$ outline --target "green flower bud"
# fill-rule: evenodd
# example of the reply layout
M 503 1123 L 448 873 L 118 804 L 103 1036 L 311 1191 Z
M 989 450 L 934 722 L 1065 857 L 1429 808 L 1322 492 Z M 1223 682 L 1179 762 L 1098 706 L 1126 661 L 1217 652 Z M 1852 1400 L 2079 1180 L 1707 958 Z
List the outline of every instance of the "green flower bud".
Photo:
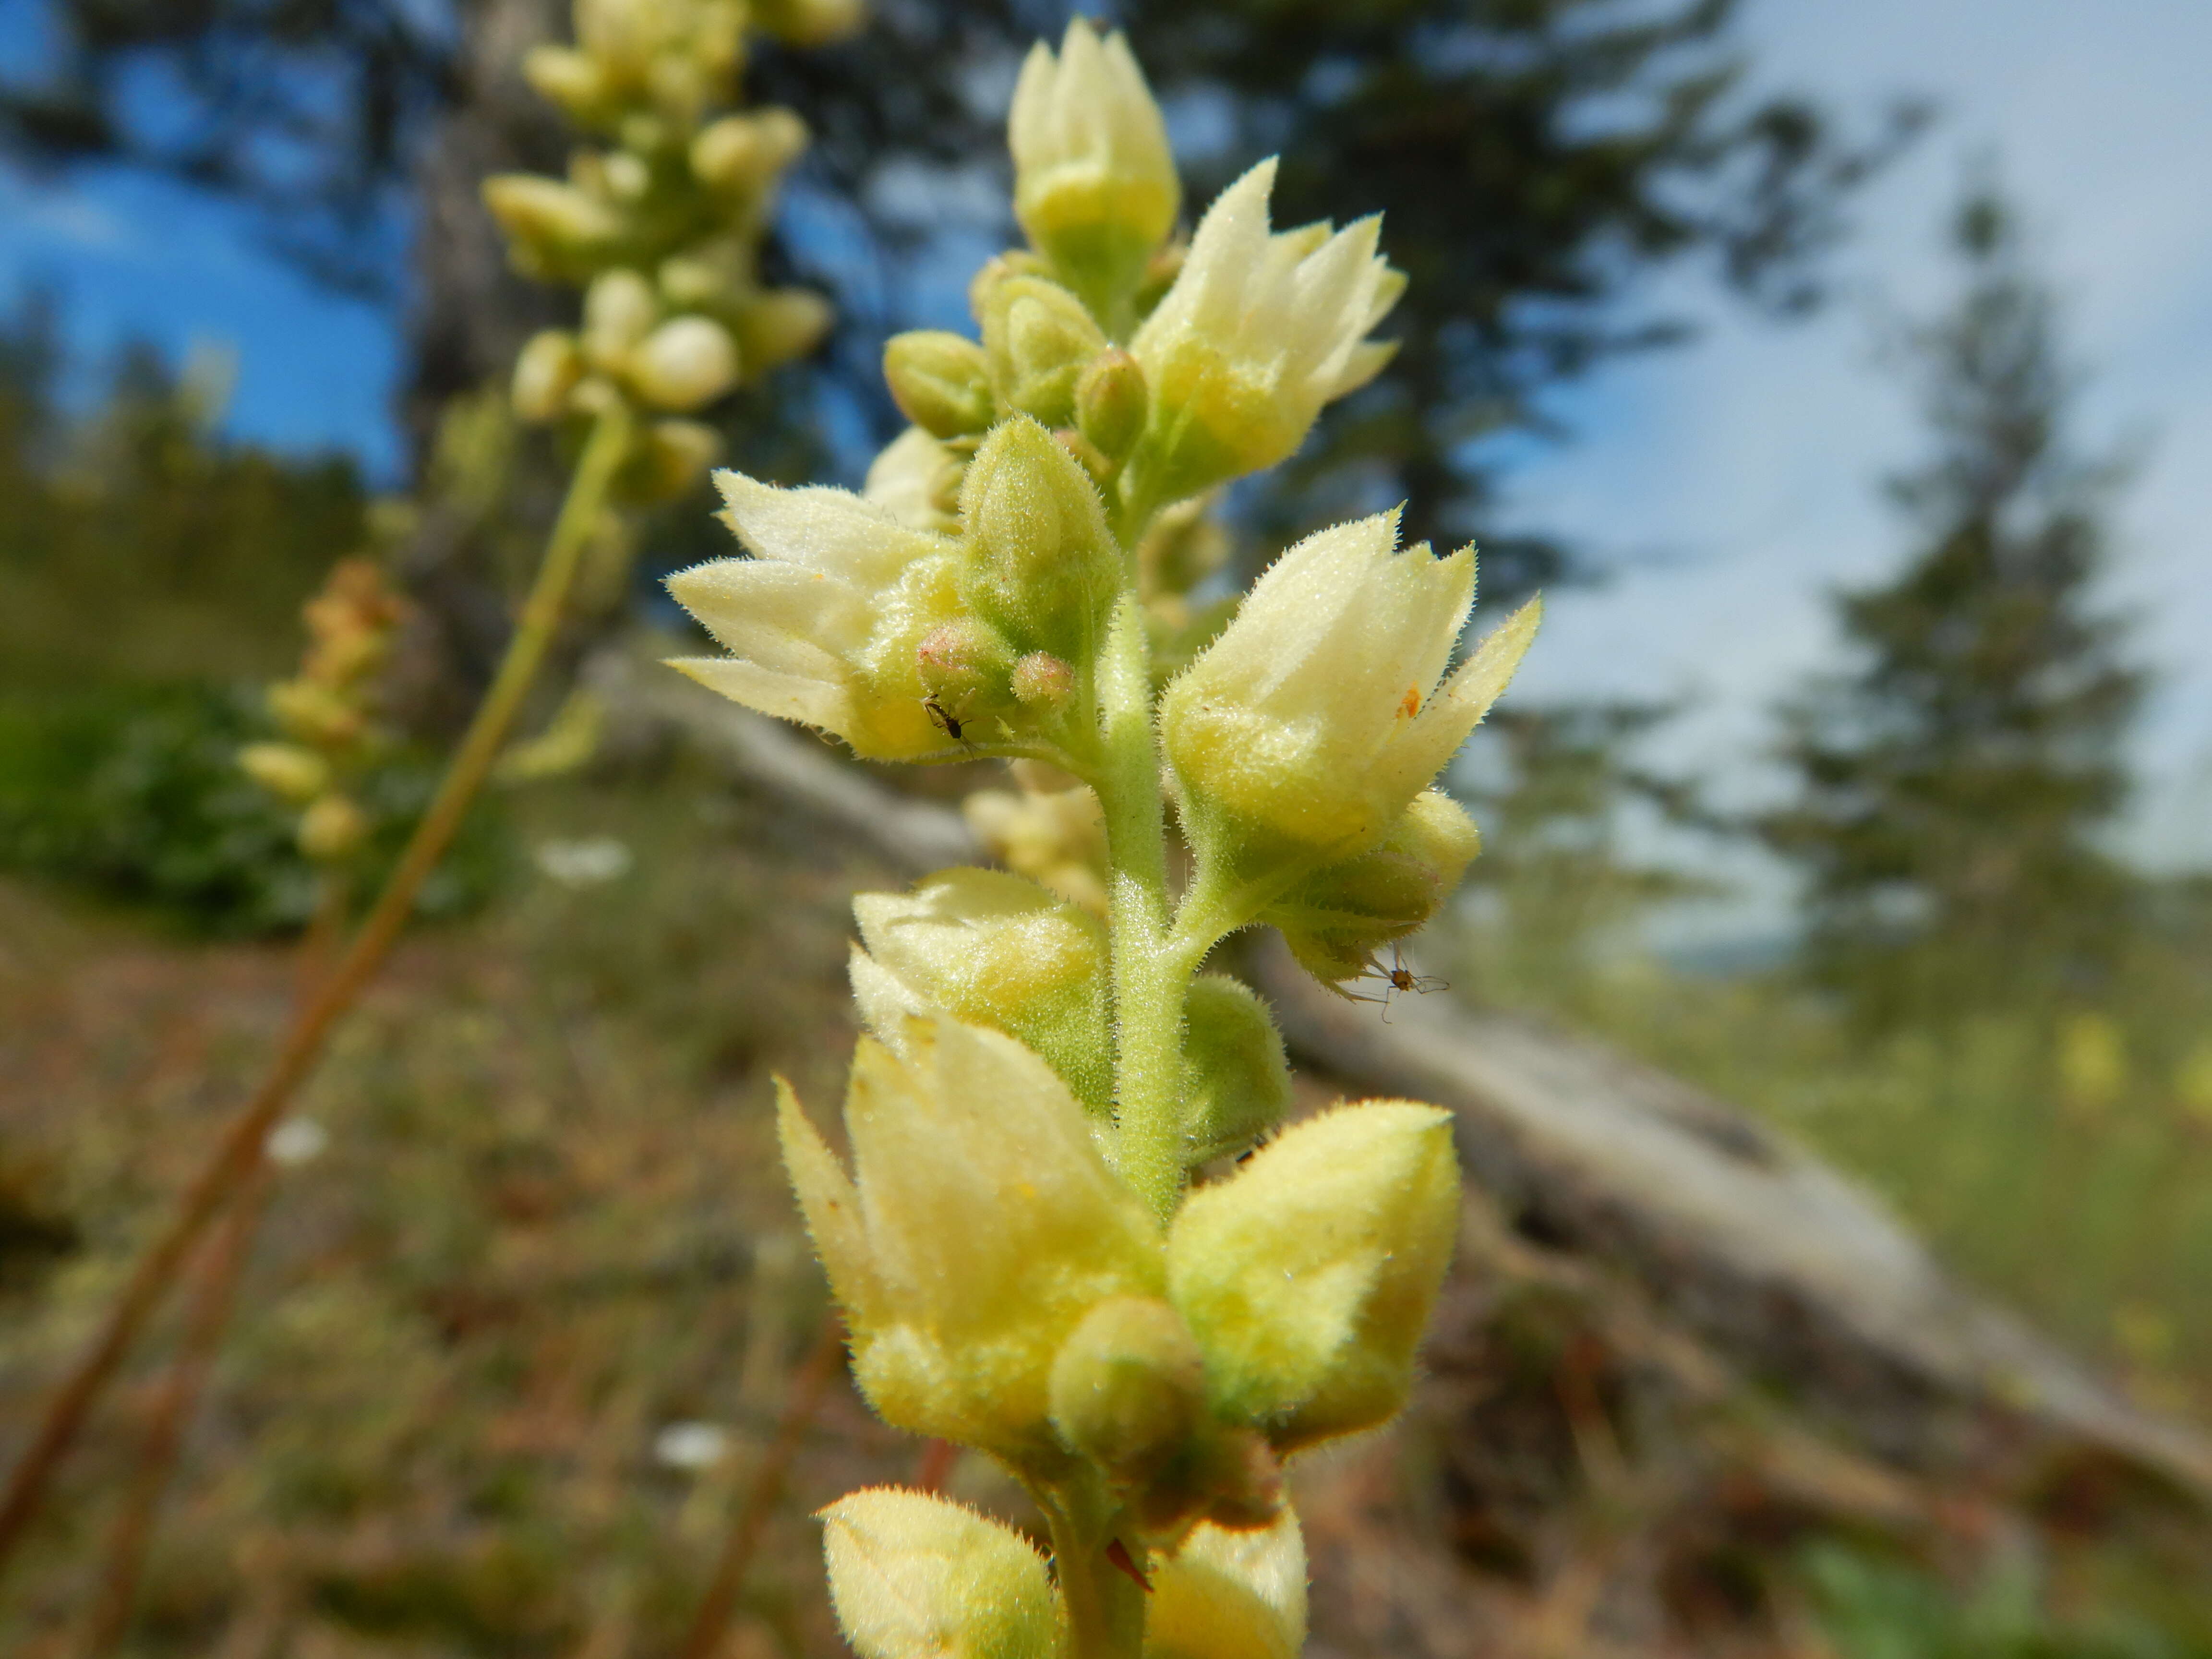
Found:
M 1261 577 L 1227 628 L 1164 692 L 1160 729 L 1201 847 L 1228 859 L 1249 859 L 1256 843 L 1351 857 L 1376 845 L 1442 769 L 1510 679 L 1541 614 L 1532 600 L 1447 679 L 1443 674 L 1471 605 L 1475 569 L 1472 550 L 1436 559 L 1425 544 L 1398 552 L 1395 512 L 1323 530 L 1292 548 Z
M 1068 26 L 1058 58 L 1042 41 L 1032 47 L 1017 85 L 1009 117 L 1009 142 L 1015 165 L 1015 213 L 1033 246 L 1083 291 L 1110 309 L 1133 288 L 1151 255 L 1172 228 L 1181 204 L 1180 186 L 1162 117 L 1122 34 L 1113 33 L 1102 44 L 1088 23 L 1078 18 Z
M 853 1492 L 821 1511 L 831 1597 L 841 1629 L 860 1659 L 1050 1659 L 1057 1648 L 1060 1620 L 1045 1563 L 1026 1540 L 1011 1528 L 945 1499 L 917 1492 L 878 1488 Z
M 973 617 L 961 617 L 941 626 L 923 639 L 917 651 L 919 677 L 927 694 L 939 704 L 940 713 L 963 721 L 979 719 L 1006 706 L 1015 665 L 1012 648 L 990 625 Z
M 329 762 L 313 750 L 294 744 L 264 742 L 244 745 L 235 757 L 240 769 L 259 786 L 289 804 L 304 805 L 323 793 L 331 782 Z
M 1441 908 L 1480 850 L 1480 830 L 1461 805 L 1437 790 L 1418 794 L 1378 847 L 1359 857 L 1316 872 L 1270 906 L 1259 919 L 1279 929 L 1297 962 L 1326 984 L 1356 978 L 1369 968 L 1376 951 L 1424 927 Z
M 708 186 L 732 195 L 763 196 L 805 147 L 809 136 L 804 121 L 790 110 L 774 107 L 720 118 L 702 130 L 692 141 L 689 155 L 693 173 Z
M 1279 1122 L 1291 1101 L 1291 1079 L 1282 1040 L 1263 1002 L 1248 988 L 1224 975 L 1206 975 L 1194 981 L 1188 994 L 1183 1050 L 1189 1079 L 1186 1088 L 1187 1160 L 1193 1165 L 1242 1151 Z
M 568 396 L 583 374 L 583 361 L 574 337 L 562 330 L 545 330 L 532 337 L 518 356 L 512 381 L 511 401 L 517 415 L 525 421 L 540 422 L 554 420 L 565 411 Z
M 822 1261 L 848 1320 L 856 1379 L 878 1413 L 892 1425 L 985 1449 L 1034 1478 L 1066 1469 L 1068 1456 L 1049 1420 L 1052 1363 L 1092 1307 L 1112 1296 L 1158 1296 L 1163 1272 L 1158 1231 L 1145 1204 L 1109 1170 L 1082 1109 L 1046 1062 L 1009 1036 L 933 1014 L 907 1018 L 896 1050 L 866 1036 L 857 1048 L 844 1116 L 855 1166 L 849 1176 L 783 1085 L 779 1124 L 786 1163 Z
M 854 981 L 868 1024 L 887 1040 L 896 1042 L 902 1013 L 933 1005 L 965 1021 L 1007 1032 L 1042 1055 L 1087 1109 L 1103 1117 L 1110 1109 L 1112 1082 L 1106 933 L 1098 919 L 1018 875 L 957 867 L 928 878 L 908 894 L 863 893 L 854 899 L 854 912 L 869 955 L 854 962 Z
M 1075 385 L 1085 367 L 1109 344 L 1082 301 L 1064 287 L 1039 276 L 1019 274 L 1011 266 L 988 283 L 979 279 L 979 320 L 998 395 L 1005 408 L 1029 414 L 1048 427 L 1071 427 L 1075 418 Z
M 574 186 L 555 179 L 528 174 L 502 174 L 486 179 L 481 190 L 487 206 L 510 240 L 511 258 L 524 274 L 554 281 L 581 281 L 605 262 L 619 241 L 623 226 L 613 210 Z
M 741 358 L 750 374 L 758 378 L 786 362 L 802 358 L 812 351 L 827 333 L 834 319 L 834 309 L 822 295 L 805 289 L 790 289 L 752 292 L 734 307 L 730 319 L 737 336 Z
M 1077 424 L 1083 435 L 1103 454 L 1116 462 L 1126 456 L 1145 428 L 1148 410 L 1148 395 L 1142 368 L 1132 355 L 1113 347 L 1092 360 L 1079 374 L 1076 389 Z
M 1089 477 L 1042 426 L 1018 416 L 995 427 L 968 468 L 961 495 L 964 528 L 963 588 L 975 609 L 997 623 L 1018 649 L 1044 651 L 1071 663 L 1087 664 L 1093 660 L 1121 580 L 1121 556 L 1108 528 L 1097 490 Z
M 1175 1218 L 1170 1240 L 1170 1297 L 1204 1351 L 1212 1406 L 1223 1419 L 1261 1428 L 1281 1453 L 1383 1424 L 1401 1407 L 1410 1385 L 1413 1356 L 1453 1249 L 1461 1197 L 1449 1113 L 1411 1102 L 1362 1102 L 1297 1125 L 1245 1163 L 1232 1179 L 1197 1190 Z
M 1065 1443 L 1120 1481 L 1140 1479 L 1178 1451 L 1200 1427 L 1205 1412 L 1201 1355 L 1192 1335 L 1172 1308 L 1157 1298 L 1121 1297 L 1098 1303 L 1075 1328 L 1054 1360 L 1050 1382 L 1051 1418 Z
M 988 358 L 979 344 L 945 331 L 911 331 L 894 336 L 886 345 L 883 370 L 893 399 L 914 423 L 942 439 L 985 432 L 992 422 L 995 409 Z
M 581 340 L 585 354 L 594 368 L 619 372 L 659 319 L 660 305 L 650 283 L 635 270 L 618 269 L 602 273 L 592 280 L 585 295 Z
M 1307 1626 L 1307 1565 L 1296 1516 L 1285 1505 L 1264 1530 L 1232 1530 L 1205 1523 L 1194 1528 L 1173 1557 L 1153 1568 L 1153 1593 L 1147 1605 L 1145 1659 L 1297 1659 L 1305 1640 Z
M 301 852 L 311 860 L 322 863 L 337 862 L 352 854 L 366 839 L 370 827 L 367 816 L 355 802 L 342 794 L 328 793 L 313 801 L 302 814 L 297 830 L 297 842 Z
M 1331 236 L 1326 224 L 1271 234 L 1267 205 L 1276 168 L 1273 159 L 1258 165 L 1222 194 L 1201 221 L 1176 282 L 1135 333 L 1130 349 L 1144 368 L 1152 392 L 1152 427 L 1137 459 L 1152 499 L 1175 500 L 1237 476 L 1272 465 L 1294 453 L 1322 406 L 1364 385 L 1388 362 L 1392 347 L 1364 340 L 1402 293 L 1405 280 L 1378 255 L 1379 221 L 1369 217 Z
M 958 544 L 902 525 L 888 511 L 842 490 L 781 489 L 726 471 L 716 475 L 728 507 L 724 517 L 754 556 L 710 562 L 670 576 L 668 589 L 732 655 L 678 659 L 673 665 L 710 688 L 762 713 L 830 730 L 868 759 L 909 759 L 941 754 L 945 735 L 931 722 L 919 673 L 918 647 L 934 629 L 965 613 L 957 595 Z
M 653 329 L 631 352 L 627 367 L 628 381 L 647 404 L 675 412 L 689 413 L 720 398 L 738 382 L 740 366 L 737 345 L 722 325 L 701 315 L 675 318 Z

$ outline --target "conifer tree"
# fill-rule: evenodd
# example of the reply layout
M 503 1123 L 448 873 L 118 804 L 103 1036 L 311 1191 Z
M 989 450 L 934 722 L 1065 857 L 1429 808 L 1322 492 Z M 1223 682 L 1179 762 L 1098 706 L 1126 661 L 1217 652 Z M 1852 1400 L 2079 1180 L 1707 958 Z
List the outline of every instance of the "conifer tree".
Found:
M 1839 594 L 1837 614 L 1859 662 L 1847 675 L 1817 681 L 1784 711 L 1784 757 L 1800 779 L 1796 802 L 1762 823 L 1768 842 L 1802 866 L 1807 883 L 1808 966 L 1880 1018 L 1941 1015 L 2090 975 L 2120 930 L 2129 883 L 2098 838 L 2124 800 L 2129 782 L 2120 748 L 2143 679 L 2124 659 L 2124 625 L 2095 594 L 2108 557 L 2107 514 L 2120 470 L 2082 453 L 2069 433 L 2079 381 L 2063 352 L 2054 295 L 2033 267 L 2013 209 L 1994 188 L 1972 190 L 1957 211 L 1950 235 L 1966 280 L 1956 307 L 1903 337 L 1933 444 L 1926 462 L 1890 481 L 1889 494 L 1920 538 L 1907 568 L 1892 581 Z

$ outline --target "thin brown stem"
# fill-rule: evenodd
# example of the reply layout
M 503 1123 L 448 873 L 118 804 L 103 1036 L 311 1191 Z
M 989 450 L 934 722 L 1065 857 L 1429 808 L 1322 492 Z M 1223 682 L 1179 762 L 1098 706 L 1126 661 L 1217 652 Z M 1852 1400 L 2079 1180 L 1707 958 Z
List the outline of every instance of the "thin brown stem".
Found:
M 836 1371 L 844 1343 L 842 1319 L 833 1311 L 828 1314 L 813 1345 L 794 1376 L 775 1437 L 762 1455 L 745 1498 L 732 1521 L 713 1578 L 679 1650 L 679 1659 L 715 1659 L 763 1530 L 779 1500 L 788 1469 Z
M 154 1529 L 193 1414 L 214 1363 L 273 1183 L 273 1169 L 264 1149 L 256 1157 L 224 1226 L 210 1246 L 175 1358 L 154 1406 L 129 1490 L 112 1529 L 98 1592 L 80 1650 L 83 1659 L 99 1659 L 117 1646 L 128 1627 Z M 341 873 L 326 871 L 320 882 L 319 902 L 296 953 L 296 998 L 304 1008 L 325 975 L 342 932 L 349 887 Z
M 169 1224 L 142 1255 L 92 1345 L 57 1392 L 0 1500 L 0 1572 L 11 1559 L 61 1461 L 144 1326 L 166 1296 L 198 1238 L 252 1173 L 268 1132 L 317 1061 L 331 1029 L 351 1007 L 388 955 L 411 914 L 420 888 L 441 858 L 500 751 L 555 635 L 608 487 L 629 447 L 631 418 L 618 404 L 599 415 L 576 470 L 541 565 L 496 675 L 398 865 L 328 978 L 295 1021 L 263 1085 L 231 1121 L 212 1157 L 186 1189 Z

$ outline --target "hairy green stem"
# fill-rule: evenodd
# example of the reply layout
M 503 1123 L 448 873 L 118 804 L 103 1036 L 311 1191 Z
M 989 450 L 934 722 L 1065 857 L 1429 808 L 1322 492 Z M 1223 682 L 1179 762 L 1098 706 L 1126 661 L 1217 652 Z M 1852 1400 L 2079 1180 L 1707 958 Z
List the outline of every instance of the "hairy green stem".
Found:
M 1065 1659 L 1137 1659 L 1142 1650 L 1146 1608 L 1142 1589 L 1105 1554 L 1113 1539 L 1094 1513 L 1073 1512 L 1058 1504 L 1047 1505 L 1054 1567 L 1069 1635 Z
M 1121 599 L 1108 639 L 1100 683 L 1103 755 L 1098 780 L 1110 864 L 1109 933 L 1116 1024 L 1115 1103 L 1121 1171 L 1164 1219 L 1176 1206 L 1182 1180 L 1181 1028 L 1188 970 L 1170 948 L 1170 919 L 1166 877 L 1165 832 L 1143 617 L 1133 591 Z
M 215 1152 L 187 1189 L 168 1227 L 143 1254 L 114 1302 L 96 1339 L 53 1399 L 0 1500 L 0 1568 L 18 1545 L 63 1456 L 177 1276 L 196 1242 L 257 1166 L 270 1128 L 313 1070 L 331 1028 L 353 1005 L 396 943 L 423 884 L 441 860 L 496 758 L 556 635 L 599 509 L 629 447 L 633 422 L 627 410 L 616 404 L 598 416 L 500 668 L 396 867 L 341 957 L 295 1019 L 264 1084 L 228 1126 Z

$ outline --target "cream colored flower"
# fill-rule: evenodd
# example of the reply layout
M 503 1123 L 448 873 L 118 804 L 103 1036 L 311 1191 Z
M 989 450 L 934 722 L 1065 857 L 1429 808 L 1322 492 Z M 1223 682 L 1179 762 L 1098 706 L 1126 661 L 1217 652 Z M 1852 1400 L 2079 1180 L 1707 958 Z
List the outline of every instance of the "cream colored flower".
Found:
M 1260 578 L 1227 629 L 1170 686 L 1162 701 L 1161 726 L 1169 756 L 1194 811 L 1225 814 L 1224 833 L 1242 828 L 1347 859 L 1378 841 L 1448 763 L 1506 684 L 1534 634 L 1540 613 L 1534 600 L 1522 609 L 1447 680 L 1443 674 L 1472 605 L 1476 566 L 1472 548 L 1437 559 L 1425 543 L 1401 551 L 1395 512 L 1326 529 L 1293 547 Z
M 938 1014 L 908 1018 L 896 1050 L 863 1037 L 855 1056 L 844 1117 L 855 1161 L 849 1176 L 785 1087 L 779 1115 L 785 1159 L 816 1244 L 851 1328 L 856 1376 L 878 1412 L 894 1425 L 986 1449 L 1032 1468 L 1065 1459 L 1049 1422 L 1049 1378 L 1057 1350 L 1094 1305 L 1110 1296 L 1158 1296 L 1164 1279 L 1160 1234 L 1146 1206 L 1109 1170 L 1083 1109 L 1044 1060 L 1012 1038 Z
M 1079 17 L 1070 22 L 1057 58 L 1042 40 L 1032 47 L 1018 82 L 1009 118 L 1009 142 L 1015 165 L 1015 213 L 1033 245 L 1085 292 L 1130 284 L 1173 227 L 1181 203 L 1180 185 L 1161 113 L 1121 33 L 1101 40 Z
M 822 728 L 845 739 L 859 755 L 878 759 L 910 758 L 942 750 L 946 740 L 928 718 L 917 661 L 921 639 L 961 611 L 955 591 L 957 543 L 902 524 L 887 510 L 841 489 L 780 489 L 726 470 L 715 475 L 728 507 L 723 517 L 754 556 L 715 561 L 675 574 L 667 583 L 672 592 L 732 655 L 678 659 L 672 665 L 708 687 L 760 712 Z
M 1327 223 L 1271 233 L 1267 207 L 1277 165 L 1272 158 L 1256 166 L 1218 197 L 1200 222 L 1175 284 L 1137 331 L 1130 349 L 1144 369 L 1153 404 L 1144 460 L 1153 495 L 1159 500 L 1180 499 L 1223 480 L 1274 465 L 1296 451 L 1322 406 L 1365 384 L 1385 365 L 1394 347 L 1365 339 L 1402 293 L 1405 279 L 1378 254 L 1380 217 L 1370 216 L 1332 234 Z

